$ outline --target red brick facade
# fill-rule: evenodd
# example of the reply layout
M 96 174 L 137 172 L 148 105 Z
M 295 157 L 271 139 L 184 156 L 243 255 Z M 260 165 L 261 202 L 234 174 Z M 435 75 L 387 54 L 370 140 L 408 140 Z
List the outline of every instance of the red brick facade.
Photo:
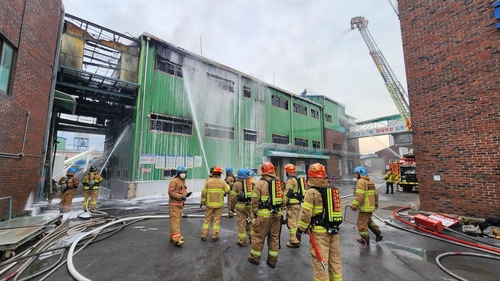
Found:
M 324 129 L 324 137 L 325 143 L 324 148 L 333 152 L 335 154 L 330 154 L 330 159 L 326 160 L 326 167 L 328 175 L 334 175 L 337 179 L 349 177 L 347 176 L 353 173 L 349 166 L 349 161 L 351 161 L 353 167 L 360 165 L 359 148 L 359 143 L 358 139 L 347 140 L 344 134 L 340 132 L 333 130 L 328 129 Z M 337 144 L 341 146 L 341 150 L 334 149 L 334 144 Z M 349 152 L 347 148 L 350 146 L 354 147 L 354 152 Z M 339 173 L 339 168 L 343 169 L 342 170 L 342 174 Z M 341 167 L 339 167 L 339 159 L 341 162 Z
M 421 206 L 423 210 L 479 217 L 500 217 L 500 209 L 498 205 L 500 197 L 500 29 L 495 29 L 495 22 L 493 4 L 496 0 L 444 1 L 429 1 L 401 0 L 398 1 L 414 135 L 415 154 L 418 161 L 419 188 Z M 433 176 L 440 176 L 440 181 L 435 180 Z
M 22 214 L 30 194 L 34 193 L 40 176 L 39 172 L 41 163 L 47 118 L 51 84 L 62 5 L 62 0 L 53 1 L 35 0 L 26 1 L 18 0 L 0 0 L 0 37 L 14 47 L 15 53 L 9 93 L 0 92 L 0 131 L 2 136 L 0 140 L 0 197 L 9 196 L 13 198 L 13 215 Z M 23 139 L 28 112 L 29 116 L 26 138 L 24 145 L 24 156 L 18 159 L 8 157 L 21 153 L 23 145 Z M 4 200 L 0 202 L 0 219 L 7 217 L 8 201 Z

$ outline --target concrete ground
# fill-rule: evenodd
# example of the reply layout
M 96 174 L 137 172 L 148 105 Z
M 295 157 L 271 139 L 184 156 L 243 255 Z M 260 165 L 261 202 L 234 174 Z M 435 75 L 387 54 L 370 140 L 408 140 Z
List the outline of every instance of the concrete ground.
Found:
M 169 243 L 169 222 L 166 218 L 141 220 L 116 231 L 112 236 L 88 246 L 73 258 L 74 268 L 82 275 L 91 280 L 312 280 L 311 256 L 309 252 L 309 239 L 304 235 L 299 249 L 286 248 L 285 244 L 289 235 L 285 225 L 282 230 L 279 260 L 275 269 L 269 268 L 266 264 L 267 246 L 263 250 L 263 255 L 260 266 L 254 265 L 246 261 L 250 251 L 250 244 L 245 249 L 237 246 L 237 227 L 235 218 L 222 218 L 220 240 L 216 242 L 200 241 L 203 209 L 199 209 L 199 194 L 194 194 L 188 201 L 185 211 L 189 218 L 183 218 L 181 228 L 185 243 L 180 249 Z M 341 225 L 340 238 L 344 280 L 456 280 L 438 267 L 435 257 L 446 252 L 463 252 L 482 253 L 482 252 L 415 234 L 387 225 L 384 221 L 398 224 L 392 217 L 392 212 L 395 208 L 406 206 L 410 204 L 419 205 L 418 193 L 395 192 L 395 194 L 385 194 L 385 185 L 381 179 L 374 177 L 374 182 L 381 186 L 379 190 L 380 199 L 379 208 L 375 213 L 381 220 L 374 218 L 375 222 L 379 225 L 384 236 L 381 242 L 375 243 L 373 233 L 371 246 L 365 247 L 355 242 L 357 231 L 354 225 L 346 224 Z M 452 256 L 440 260 L 444 267 L 468 280 L 498 280 L 498 261 L 490 258 L 467 256 Z M 123 201 L 99 200 L 103 205 L 100 209 L 115 217 L 135 216 L 154 213 L 167 214 L 167 197 L 158 197 Z M 84 221 L 75 216 L 80 213 L 81 205 L 77 197 L 73 206 L 73 212 L 64 216 L 69 218 L 67 225 L 75 225 Z M 52 274 L 47 280 L 73 280 L 65 264 Z M 352 184 L 339 185 L 343 205 L 350 204 L 353 197 L 346 197 L 353 193 Z M 50 257 L 32 265 L 25 276 L 49 266 L 56 258 Z M 45 213 L 57 212 L 57 204 L 43 207 Z

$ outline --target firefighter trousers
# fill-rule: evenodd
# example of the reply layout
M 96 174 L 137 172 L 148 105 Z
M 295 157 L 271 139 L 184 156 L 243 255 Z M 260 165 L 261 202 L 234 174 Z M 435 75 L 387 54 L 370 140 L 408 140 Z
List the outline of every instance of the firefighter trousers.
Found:
M 222 216 L 223 208 L 213 208 L 207 207 L 205 211 L 205 215 L 204 220 L 202 227 L 202 239 L 206 239 L 208 235 L 212 221 L 213 220 L 212 240 L 217 239 L 218 239 L 219 235 L 221 218 Z
M 279 236 L 282 224 L 281 223 L 281 219 L 282 215 L 272 215 L 268 217 L 256 217 L 253 227 L 252 246 L 249 259 L 252 259 L 255 263 L 259 263 L 261 257 L 262 251 L 266 237 L 267 237 L 268 253 L 267 261 L 272 265 L 276 264 L 278 259 L 279 243 Z
M 292 204 L 286 206 L 286 212 L 287 226 L 289 230 L 289 239 L 290 243 L 295 244 L 299 244 L 300 242 L 296 237 L 297 224 L 299 219 L 299 213 L 301 208 L 301 204 Z
M 247 206 L 249 207 L 240 208 L 236 208 L 236 216 L 238 227 L 238 241 L 237 239 L 238 244 L 242 246 L 246 246 L 247 239 L 247 235 L 248 235 L 250 239 L 253 233 L 253 228 L 251 220 L 252 218 L 252 213 L 251 206 Z
M 234 216 L 235 202 L 236 197 L 231 194 L 233 192 L 232 189 L 228 195 L 227 206 L 228 204 L 228 217 L 232 218 Z
M 83 207 L 84 211 L 91 210 L 89 211 L 95 210 L 96 206 L 96 201 L 98 194 L 98 190 L 96 189 L 87 189 L 89 190 L 84 190 L 83 195 L 84 199 L 83 200 Z M 87 207 L 87 202 L 89 199 L 90 196 L 90 200 L 88 210 Z
M 72 189 L 68 189 L 61 195 L 61 199 L 59 207 L 60 212 L 65 213 L 70 211 L 71 209 L 72 202 L 74 195 L 74 190 Z
M 312 257 L 312 261 L 313 273 L 314 280 L 325 280 L 342 281 L 342 269 L 339 236 L 338 234 L 334 235 L 326 233 L 321 233 L 313 232 L 312 234 L 316 243 L 326 268 L 324 272 L 321 263 L 317 256 L 316 252 L 311 242 L 310 241 L 309 251 Z
M 381 234 L 379 227 L 374 223 L 371 217 L 372 217 L 372 213 L 370 212 L 360 212 L 359 215 L 357 227 L 358 227 L 358 231 L 361 237 L 365 240 L 368 245 L 370 241 L 369 232 L 367 231 L 371 230 L 377 236 Z
M 181 223 L 183 208 L 184 207 L 176 206 L 169 206 L 170 227 L 170 240 L 175 243 L 181 239 L 181 231 L 180 227 Z

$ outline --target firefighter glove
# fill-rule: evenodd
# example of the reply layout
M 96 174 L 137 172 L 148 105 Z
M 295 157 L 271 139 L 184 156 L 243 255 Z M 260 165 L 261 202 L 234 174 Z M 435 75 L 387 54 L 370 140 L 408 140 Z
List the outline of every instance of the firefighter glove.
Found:
M 186 197 L 185 196 L 181 196 L 180 200 L 181 199 L 183 201 L 187 200 L 186 199 Z
M 351 209 L 355 211 L 359 208 L 355 205 L 351 205 Z
M 186 195 L 186 197 L 190 197 L 191 196 L 193 192 L 188 192 Z

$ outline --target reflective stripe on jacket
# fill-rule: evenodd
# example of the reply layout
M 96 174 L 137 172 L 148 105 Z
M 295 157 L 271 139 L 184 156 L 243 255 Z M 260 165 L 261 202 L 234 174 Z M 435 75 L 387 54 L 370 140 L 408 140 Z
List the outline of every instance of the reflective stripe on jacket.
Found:
M 320 215 L 323 211 L 323 201 L 321 193 L 315 188 L 308 188 L 304 197 L 304 201 L 302 204 L 302 208 L 301 215 L 298 222 L 298 227 L 301 231 L 305 231 L 309 226 L 313 217 Z M 309 186 L 314 186 L 320 188 L 326 188 L 329 184 L 327 179 L 317 178 L 311 178 L 307 181 Z M 314 225 L 311 230 L 312 232 L 321 233 L 325 233 L 328 231 L 325 227 L 318 225 Z
M 368 176 L 361 176 L 356 183 L 355 198 L 351 204 L 359 208 L 360 212 L 374 212 L 378 206 L 378 193 L 373 182 L 372 182 Z
M 252 198 L 251 203 L 253 213 L 260 217 L 268 217 L 282 215 L 282 208 L 278 208 L 277 213 L 273 214 L 271 213 L 271 209 L 265 208 L 259 208 L 262 204 L 267 202 L 270 196 L 269 191 L 269 186 L 267 181 L 277 179 L 271 175 L 263 174 L 261 178 L 255 185 L 254 190 L 252 194 Z
M 169 206 L 183 207 L 185 202 L 181 200 L 181 197 L 187 195 L 187 188 L 185 183 L 185 179 L 181 179 L 179 176 L 175 176 L 170 182 L 168 191 L 169 199 Z
M 102 181 L 103 179 L 99 174 L 95 173 L 90 173 L 83 178 L 82 183 L 84 187 L 84 190 L 90 190 L 88 189 L 97 190 L 99 189 L 99 185 Z M 93 185 L 90 184 L 93 179 Z
M 206 181 L 204 186 L 202 190 L 201 203 L 206 205 L 207 207 L 212 208 L 222 208 L 224 205 L 224 193 L 228 193 L 230 189 L 229 185 L 225 181 L 221 179 L 220 175 L 215 175 Z
M 289 190 L 292 190 L 293 194 L 297 194 L 298 192 L 298 183 L 296 178 L 294 177 L 289 177 L 286 182 L 285 186 L 284 197 L 284 204 L 287 205 L 296 204 L 300 204 L 300 202 L 297 198 L 293 197 L 291 198 L 287 197 Z

